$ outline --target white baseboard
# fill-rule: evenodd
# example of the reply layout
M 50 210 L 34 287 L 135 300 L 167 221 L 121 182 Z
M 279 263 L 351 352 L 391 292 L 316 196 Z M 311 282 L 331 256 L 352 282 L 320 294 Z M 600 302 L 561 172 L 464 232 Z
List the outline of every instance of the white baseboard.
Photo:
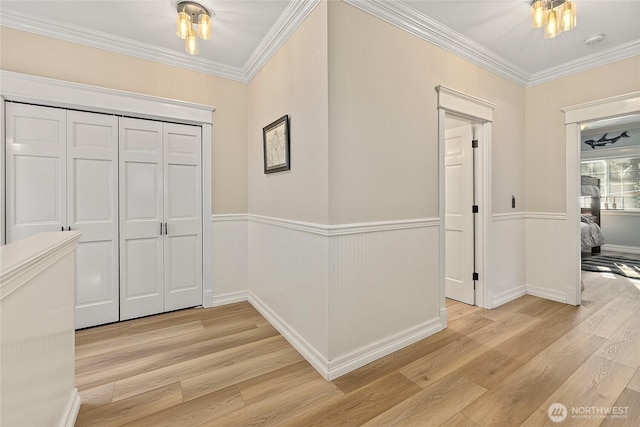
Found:
M 329 363 L 328 360 L 303 338 L 282 319 L 257 297 L 252 292 L 248 291 L 248 300 L 253 307 L 298 351 L 326 380 L 330 381 L 331 379 L 328 367 Z
M 405 347 L 430 336 L 444 329 L 441 318 L 436 318 L 408 330 L 404 331 L 386 339 L 369 345 L 364 348 L 340 357 L 331 361 L 328 370 L 328 380 L 332 380 Z
M 603 245 L 602 246 L 602 250 L 614 252 L 628 253 L 633 254 L 640 254 L 640 247 L 632 246 L 626 246 L 610 244 L 605 244 Z
M 211 290 L 205 290 L 203 293 L 203 298 L 202 305 L 204 308 L 208 308 L 213 307 L 212 303 L 213 299 L 213 291 Z
M 400 333 L 381 341 L 377 342 L 351 353 L 330 361 L 312 346 L 262 301 L 251 292 L 247 292 L 248 300 L 257 311 L 313 366 L 326 380 L 330 381 L 378 359 L 443 330 L 446 323 L 446 309 L 444 312 L 445 318 L 437 318 Z M 228 298 L 220 301 L 227 301 L 231 304 L 232 299 Z
M 497 294 L 493 298 L 493 308 L 495 308 L 506 303 L 516 299 L 527 294 L 527 287 L 523 285 L 522 286 Z
M 567 304 L 566 293 L 554 290 L 538 287 L 530 285 L 526 285 L 526 292 L 527 294 L 559 302 Z
M 81 399 L 77 388 L 74 388 L 71 395 L 64 414 L 61 418 L 59 426 L 62 427 L 74 427 L 79 411 L 81 404 Z
M 226 294 L 216 295 L 211 298 L 212 303 L 212 307 L 216 307 L 235 303 L 247 301 L 249 300 L 249 291 L 238 291 L 236 292 L 228 293 Z

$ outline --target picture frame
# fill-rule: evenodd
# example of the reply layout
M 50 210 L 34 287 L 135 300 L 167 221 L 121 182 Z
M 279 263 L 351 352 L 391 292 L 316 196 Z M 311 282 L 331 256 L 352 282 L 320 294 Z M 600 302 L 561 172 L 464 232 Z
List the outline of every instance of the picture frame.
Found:
M 264 173 L 267 174 L 290 170 L 290 146 L 289 123 L 289 115 L 285 115 L 273 122 L 263 128 L 263 145 L 264 167 Z

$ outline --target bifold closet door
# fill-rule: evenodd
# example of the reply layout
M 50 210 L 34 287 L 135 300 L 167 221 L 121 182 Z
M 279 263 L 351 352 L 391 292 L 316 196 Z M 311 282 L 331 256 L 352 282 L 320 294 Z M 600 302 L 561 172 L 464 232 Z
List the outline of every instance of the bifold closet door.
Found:
M 76 252 L 76 299 L 75 320 L 76 328 L 80 328 L 119 321 L 118 276 L 118 118 L 111 115 L 73 111 L 67 111 L 67 229 L 82 231 L 81 237 Z
M 7 243 L 42 232 L 80 230 L 82 234 L 76 253 L 75 314 L 76 329 L 112 322 L 119 320 L 118 301 L 118 253 L 117 118 L 109 115 L 72 111 L 56 108 L 14 103 L 7 103 L 6 117 L 7 129 L 7 179 L 6 183 L 7 205 Z
M 196 126 L 163 123 L 164 143 L 164 212 L 166 227 L 164 239 L 164 263 L 165 311 L 202 305 L 202 260 L 201 177 L 201 128 Z
M 201 131 L 199 127 L 127 118 L 121 118 L 119 135 L 120 155 L 120 316 L 123 320 L 202 304 L 202 249 L 201 194 Z
M 163 206 L 163 141 L 162 122 L 121 117 L 119 127 L 119 140 L 120 235 L 120 319 L 124 320 L 164 312 L 163 262 L 163 239 L 164 229 Z
M 66 182 L 66 110 L 53 108 L 13 103 L 6 103 L 6 242 L 8 243 L 43 232 L 52 231 L 60 231 L 66 224 L 66 204 L 65 200 Z

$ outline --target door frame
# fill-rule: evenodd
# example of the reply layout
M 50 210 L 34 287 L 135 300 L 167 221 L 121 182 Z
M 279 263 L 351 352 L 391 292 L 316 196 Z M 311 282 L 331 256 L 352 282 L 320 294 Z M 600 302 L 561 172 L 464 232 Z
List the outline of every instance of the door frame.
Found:
M 202 303 L 204 307 L 213 307 L 212 270 L 212 226 L 211 222 L 212 152 L 212 114 L 216 108 L 211 106 L 100 87 L 0 70 L 0 111 L 2 119 L 0 172 L 5 174 L 4 163 L 5 158 L 4 105 L 5 101 L 13 101 L 94 112 L 181 123 L 201 126 L 202 130 L 202 253 L 203 259 L 202 266 L 203 294 Z M 0 243 L 4 245 L 6 236 L 4 228 L 5 219 L 4 188 L 2 194 Z
M 580 180 L 580 163 L 581 157 L 580 148 L 581 132 L 580 127 L 581 123 L 623 115 L 640 113 L 640 91 L 637 91 L 621 95 L 562 108 L 565 115 L 566 154 L 566 203 L 567 245 L 566 249 L 567 261 L 566 274 L 567 286 L 565 290 L 567 304 L 580 305 L 581 301 L 581 262 L 580 223 L 579 219 L 580 211 L 579 186 Z
M 488 254 L 491 219 L 491 145 L 494 104 L 441 85 L 435 88 L 438 93 L 438 128 L 439 202 L 440 231 L 439 236 L 439 273 L 441 318 L 446 316 L 445 285 L 445 243 L 444 222 L 445 216 L 444 195 L 445 123 L 447 114 L 464 118 L 472 124 L 479 145 L 475 154 L 474 181 L 475 200 L 480 208 L 474 219 L 475 229 L 475 248 L 476 272 L 480 275 L 476 283 L 476 305 L 485 308 L 493 308 L 492 295 L 489 278 L 489 263 Z

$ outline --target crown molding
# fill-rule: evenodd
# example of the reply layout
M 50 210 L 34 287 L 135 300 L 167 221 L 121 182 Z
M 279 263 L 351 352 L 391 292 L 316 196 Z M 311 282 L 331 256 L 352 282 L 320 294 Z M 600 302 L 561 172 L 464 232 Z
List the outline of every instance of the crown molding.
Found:
M 439 47 L 470 61 L 479 66 L 522 86 L 526 86 L 529 81 L 530 75 L 526 71 L 490 50 L 449 28 L 411 7 L 396 0 L 342 0 L 346 3 L 387 22 Z
M 291 1 L 267 34 L 258 45 L 242 68 L 234 67 L 199 57 L 186 56 L 171 50 L 79 26 L 74 25 L 51 19 L 26 14 L 0 7 L 0 25 L 11 28 L 118 53 L 142 59 L 229 79 L 248 83 L 270 59 L 318 4 L 320 0 L 309 0 L 307 1 Z
M 304 1 L 291 1 L 266 35 L 258 45 L 247 61 L 243 70 L 246 82 L 251 81 L 276 52 L 295 31 L 320 2 L 320 0 L 308 0 Z
M 575 74 L 581 72 L 635 56 L 640 55 L 640 39 L 637 39 L 601 52 L 596 53 L 571 61 L 562 64 L 537 73 L 532 74 L 527 86 L 533 86 Z
M 29 15 L 4 8 L 0 8 L 0 25 L 11 28 L 101 49 L 155 62 L 234 80 L 245 81 L 245 76 L 242 70 L 236 67 L 232 67 L 198 57 L 189 57 L 176 53 L 175 51 L 90 29 L 62 22 L 33 15 Z
M 640 40 L 635 40 L 602 52 L 597 53 L 538 72 L 531 74 L 497 54 L 414 9 L 396 0 L 342 0 L 346 3 L 387 22 L 416 36 L 463 58 L 475 64 L 524 87 L 530 87 L 635 56 L 640 54 Z
M 246 83 L 250 82 L 320 2 L 320 0 L 290 1 L 281 15 L 250 56 L 243 67 L 235 67 L 197 57 L 188 57 L 175 51 L 78 26 L 22 13 L 0 7 L 0 25 L 11 28 L 97 48 L 164 64 Z M 346 3 L 471 62 L 521 86 L 528 87 L 544 83 L 634 56 L 640 55 L 640 40 L 636 40 L 611 49 L 535 73 L 531 74 L 506 59 L 405 4 L 395 0 L 341 0 Z

